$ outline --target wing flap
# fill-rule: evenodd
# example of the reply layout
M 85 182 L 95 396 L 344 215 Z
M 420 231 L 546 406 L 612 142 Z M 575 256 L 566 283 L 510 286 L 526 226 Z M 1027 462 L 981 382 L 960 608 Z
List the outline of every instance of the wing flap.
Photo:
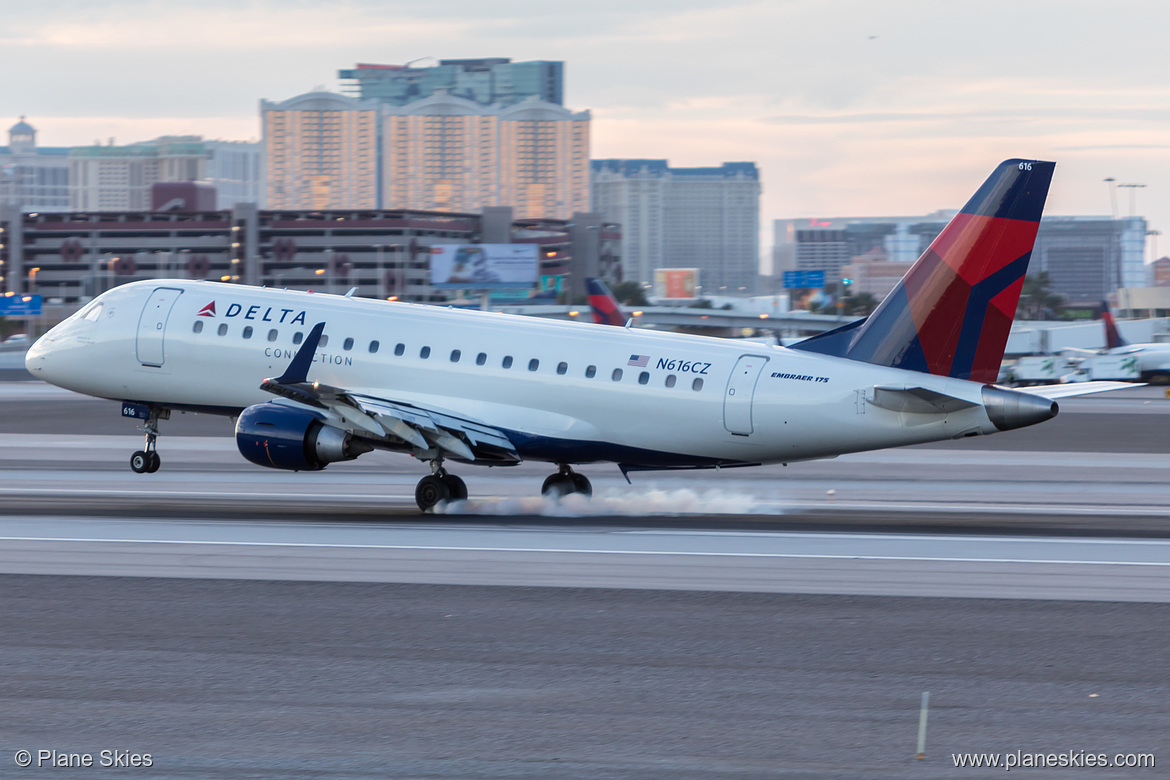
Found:
M 381 439 L 393 448 L 401 448 L 400 441 L 412 448 L 417 455 L 431 457 L 444 453 L 461 460 L 507 465 L 519 463 L 522 459 L 505 433 L 488 425 L 443 411 L 358 393 L 320 383 L 307 381 L 307 373 L 322 335 L 325 323 L 321 322 L 313 327 L 287 369 L 280 377 L 265 379 L 261 384 L 261 389 L 290 400 L 330 412 L 346 426 L 373 439 Z

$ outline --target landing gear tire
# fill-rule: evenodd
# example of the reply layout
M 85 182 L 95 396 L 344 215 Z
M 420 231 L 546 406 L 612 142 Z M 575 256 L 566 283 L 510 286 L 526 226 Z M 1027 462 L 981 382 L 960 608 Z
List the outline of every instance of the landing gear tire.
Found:
M 573 492 L 584 495 L 587 498 L 591 498 L 593 492 L 590 481 L 583 475 L 574 472 L 571 476 L 574 489 Z
M 159 470 L 161 463 L 161 459 L 157 452 L 152 451 L 148 453 L 149 463 L 146 470 L 146 473 L 154 473 Z
M 451 474 L 443 474 L 440 478 L 446 485 L 450 496 L 450 500 L 466 500 L 468 497 L 468 491 L 465 482 L 458 476 Z
M 154 471 L 158 468 L 155 459 L 159 456 L 143 451 L 137 451 L 132 456 L 130 460 L 131 469 L 136 473 L 151 473 L 151 466 L 154 465 Z
M 452 499 L 451 487 L 445 479 L 438 475 L 433 474 L 420 479 L 415 491 L 416 503 L 422 511 L 426 512 L 441 502 Z M 446 479 L 452 479 L 449 474 Z
M 587 498 L 592 497 L 592 488 L 590 482 L 585 476 L 572 471 L 566 466 L 562 466 L 561 471 L 546 478 L 542 486 L 541 492 L 543 497 L 550 498 L 555 500 L 574 493 L 581 494 Z

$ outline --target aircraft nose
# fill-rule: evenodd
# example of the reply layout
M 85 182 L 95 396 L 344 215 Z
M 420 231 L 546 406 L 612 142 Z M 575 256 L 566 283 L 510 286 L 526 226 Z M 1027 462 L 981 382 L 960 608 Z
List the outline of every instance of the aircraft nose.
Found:
M 28 350 L 25 357 L 25 368 L 37 378 L 62 386 L 65 376 L 62 370 L 68 361 L 62 355 L 69 339 L 63 338 L 57 327 L 40 337 Z

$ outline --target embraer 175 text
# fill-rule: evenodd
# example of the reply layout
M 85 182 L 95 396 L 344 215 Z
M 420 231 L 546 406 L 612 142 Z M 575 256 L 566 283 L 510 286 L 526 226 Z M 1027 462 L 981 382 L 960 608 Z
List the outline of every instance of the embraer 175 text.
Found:
M 378 448 L 411 454 L 431 467 L 415 491 L 420 509 L 468 496 L 464 481 L 444 468 L 448 462 L 507 467 L 528 459 L 557 465 L 542 487 L 544 494 L 591 493 L 590 482 L 571 468 L 578 463 L 612 462 L 629 471 L 733 467 L 829 458 L 846 453 L 993 433 L 1039 423 L 1057 414 L 1056 397 L 1133 385 L 1090 383 L 1015 391 L 994 386 L 1055 165 L 1051 162 L 1008 160 L 995 171 L 869 318 L 783 349 L 723 339 L 199 281 L 157 280 L 130 283 L 105 293 L 39 339 L 27 354 L 26 367 L 37 377 L 78 392 L 122 402 L 122 414 L 144 420 L 146 447 L 130 459 L 137 473 L 158 470 L 158 423 L 174 409 L 236 416 L 236 445 L 249 462 L 273 468 L 314 471 Z

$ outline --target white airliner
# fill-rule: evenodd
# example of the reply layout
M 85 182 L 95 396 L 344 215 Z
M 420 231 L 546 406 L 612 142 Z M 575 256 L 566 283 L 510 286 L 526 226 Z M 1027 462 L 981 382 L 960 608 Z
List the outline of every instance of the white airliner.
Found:
M 1132 356 L 1138 360 L 1137 366 L 1142 381 L 1160 385 L 1170 384 L 1170 343 L 1145 343 L 1131 344 L 1121 336 L 1115 320 L 1107 302 L 1103 302 L 1102 317 L 1104 323 L 1106 336 L 1106 347 L 1101 354 Z
M 420 509 L 468 496 L 464 481 L 445 470 L 445 462 L 504 466 L 535 459 L 558 467 L 543 485 L 544 494 L 591 493 L 589 482 L 572 464 L 615 462 L 623 471 L 732 467 L 833 457 L 845 453 L 993 433 L 1046 421 L 1058 412 L 1051 398 L 1133 385 L 1090 383 L 1014 391 L 994 386 L 1054 165 L 1045 161 L 1009 160 L 1000 166 L 869 319 L 804 341 L 796 349 L 774 348 L 705 337 L 200 281 L 158 280 L 129 283 L 105 293 L 35 342 L 25 363 L 35 376 L 78 392 L 122 402 L 122 415 L 145 420 L 146 447 L 130 459 L 137 473 L 158 470 L 157 425 L 175 409 L 235 416 L 237 446 L 245 458 L 264 467 L 313 471 L 378 448 L 411 454 L 431 467 L 415 491 Z

